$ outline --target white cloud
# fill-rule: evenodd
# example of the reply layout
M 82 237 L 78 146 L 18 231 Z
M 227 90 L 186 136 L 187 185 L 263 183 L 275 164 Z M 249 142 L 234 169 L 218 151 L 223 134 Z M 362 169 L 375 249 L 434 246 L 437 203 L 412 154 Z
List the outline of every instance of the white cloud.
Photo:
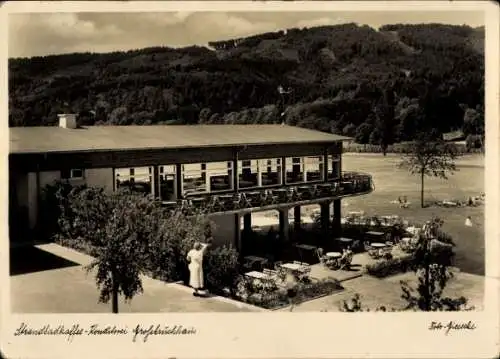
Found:
M 408 12 L 393 14 L 391 19 L 386 13 L 377 16 L 370 12 L 338 12 L 334 13 L 316 12 L 285 12 L 281 13 L 265 12 L 173 12 L 151 13 L 142 12 L 132 13 L 38 13 L 9 15 L 9 55 L 14 57 L 25 56 L 41 56 L 51 53 L 65 53 L 77 51 L 97 51 L 102 52 L 134 49 L 155 46 L 176 46 L 203 45 L 211 41 L 224 40 L 291 28 L 298 28 L 332 25 L 353 22 L 375 26 L 381 23 L 418 22 L 417 15 L 410 16 Z M 429 17 L 427 12 L 419 18 Z
M 302 20 L 298 21 L 296 25 L 296 27 L 301 28 L 306 28 L 321 26 L 335 25 L 343 23 L 346 23 L 347 21 L 341 18 L 337 18 L 321 17 L 321 18 Z

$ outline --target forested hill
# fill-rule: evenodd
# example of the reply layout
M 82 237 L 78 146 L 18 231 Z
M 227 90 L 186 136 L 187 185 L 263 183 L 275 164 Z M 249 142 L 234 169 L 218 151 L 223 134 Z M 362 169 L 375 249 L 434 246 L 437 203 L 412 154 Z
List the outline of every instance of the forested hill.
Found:
M 16 59 L 9 59 L 9 126 L 56 125 L 58 112 L 69 111 L 79 113 L 80 124 L 142 125 L 164 123 L 267 123 L 280 122 L 353 136 L 360 142 L 380 143 L 411 139 L 418 129 L 432 127 L 441 132 L 462 129 L 467 133 L 482 132 L 484 99 L 484 29 L 436 24 L 416 25 L 386 25 L 378 30 L 353 24 L 303 29 L 293 29 L 227 41 L 213 42 L 206 47 L 169 48 L 161 47 L 103 54 L 87 53 Z M 292 92 L 282 95 L 277 90 L 279 86 Z

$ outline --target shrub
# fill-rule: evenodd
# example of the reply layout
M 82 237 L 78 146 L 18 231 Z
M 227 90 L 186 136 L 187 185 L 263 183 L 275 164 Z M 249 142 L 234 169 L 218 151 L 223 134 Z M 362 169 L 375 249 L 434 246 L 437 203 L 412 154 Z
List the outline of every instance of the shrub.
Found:
M 211 292 L 219 294 L 224 294 L 224 290 L 225 288 L 229 289 L 230 293 L 234 293 L 236 288 L 239 266 L 238 257 L 238 253 L 232 246 L 221 246 L 223 247 L 210 248 L 207 250 L 204 262 L 205 284 L 207 289 Z
M 237 298 L 244 302 L 268 309 L 277 309 L 292 304 L 298 304 L 321 296 L 330 294 L 343 288 L 338 280 L 331 278 L 326 278 L 318 280 L 314 280 L 309 283 L 296 283 L 288 288 L 272 287 L 266 287 L 253 284 L 254 282 L 242 277 L 238 284 Z
M 371 275 L 379 278 L 383 278 L 392 275 L 406 272 L 412 269 L 413 260 L 413 256 L 408 256 L 389 259 L 383 260 L 376 263 L 367 265 L 366 268 L 367 272 Z
M 68 181 L 56 181 L 55 183 L 47 185 L 42 189 L 41 194 L 40 212 L 41 218 L 38 230 L 39 235 L 44 239 L 49 239 L 54 237 L 61 231 L 61 227 L 65 227 L 72 222 L 71 213 L 69 209 L 70 204 L 69 199 L 70 193 L 76 193 L 81 191 L 87 187 L 85 185 L 73 186 Z

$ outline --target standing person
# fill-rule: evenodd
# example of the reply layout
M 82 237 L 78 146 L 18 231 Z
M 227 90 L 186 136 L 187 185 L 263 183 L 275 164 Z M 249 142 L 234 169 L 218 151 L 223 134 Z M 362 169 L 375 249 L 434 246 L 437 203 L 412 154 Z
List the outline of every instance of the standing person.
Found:
M 473 225 L 472 221 L 470 216 L 468 216 L 465 221 L 465 226 L 472 227 Z
M 193 296 L 200 296 L 202 295 L 198 292 L 204 288 L 203 258 L 205 251 L 209 244 L 203 244 L 199 242 L 195 242 L 193 248 L 188 252 L 187 256 L 187 260 L 189 263 L 188 268 L 190 272 L 190 278 L 189 285 L 194 289 Z

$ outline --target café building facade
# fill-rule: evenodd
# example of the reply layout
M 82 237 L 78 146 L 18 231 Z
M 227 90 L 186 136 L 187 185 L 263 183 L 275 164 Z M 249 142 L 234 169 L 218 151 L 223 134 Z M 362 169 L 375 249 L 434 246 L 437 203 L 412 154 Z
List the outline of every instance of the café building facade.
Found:
M 198 125 L 148 126 L 77 126 L 75 114 L 59 115 L 59 126 L 47 127 L 10 127 L 9 174 L 10 229 L 22 228 L 28 231 L 11 231 L 11 241 L 34 239 L 40 224 L 41 205 L 44 187 L 61 179 L 75 185 L 83 184 L 115 191 L 123 187 L 150 194 L 166 206 L 182 208 L 188 210 L 201 209 L 210 215 L 217 228 L 213 235 L 216 243 L 230 243 L 240 250 L 242 246 L 241 232 L 252 228 L 252 212 L 275 210 L 279 212 L 279 234 L 286 239 L 289 232 L 289 212 L 293 209 L 295 225 L 300 226 L 301 206 L 319 203 L 321 210 L 321 223 L 326 232 L 333 230 L 332 236 L 340 229 L 341 207 L 342 198 L 370 193 L 374 189 L 371 176 L 360 172 L 342 172 L 342 142 L 350 138 L 307 129 L 283 125 Z

